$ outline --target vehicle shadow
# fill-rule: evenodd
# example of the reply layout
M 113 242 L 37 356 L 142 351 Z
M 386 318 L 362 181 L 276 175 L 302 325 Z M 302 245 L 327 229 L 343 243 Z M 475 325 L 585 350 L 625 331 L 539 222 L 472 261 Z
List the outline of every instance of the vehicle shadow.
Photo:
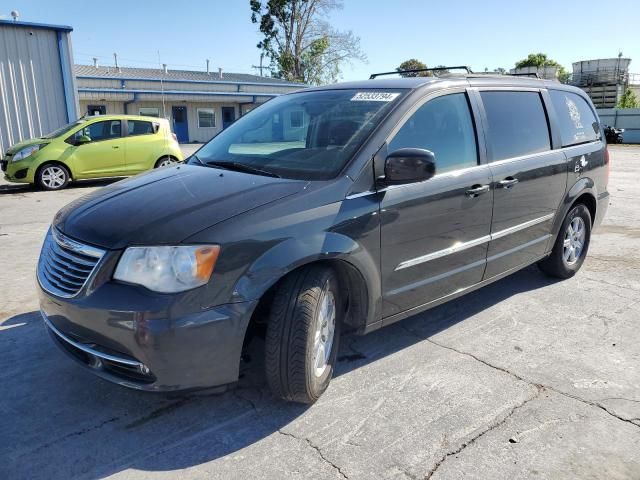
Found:
M 331 390 L 313 407 L 274 400 L 266 387 L 261 360 L 261 340 L 254 341 L 249 353 L 250 359 L 236 388 L 223 394 L 204 392 L 180 393 L 171 395 L 142 393 L 121 388 L 93 376 L 63 356 L 49 339 L 38 312 L 15 315 L 0 325 L 0 408 L 6 421 L 0 422 L 0 478 L 99 478 L 131 468 L 144 471 L 174 471 L 213 461 L 248 447 L 265 448 L 262 441 L 305 414 L 308 409 L 323 408 L 324 400 L 331 403 Z M 553 282 L 531 267 L 471 294 L 363 337 L 348 334 L 343 337 L 335 377 L 347 375 L 354 369 L 364 367 L 445 330 L 514 295 L 548 286 Z
M 71 182 L 65 189 L 77 189 L 101 187 L 109 185 L 123 179 L 125 177 L 115 177 L 106 179 L 86 180 Z M 0 195 L 20 194 L 43 191 L 34 185 L 26 184 L 18 184 L 2 183 L 0 186 Z

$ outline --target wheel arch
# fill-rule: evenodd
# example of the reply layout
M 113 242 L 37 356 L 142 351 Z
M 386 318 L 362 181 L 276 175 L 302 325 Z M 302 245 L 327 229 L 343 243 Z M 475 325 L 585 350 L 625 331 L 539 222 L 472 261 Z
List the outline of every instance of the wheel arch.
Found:
M 559 208 L 555 218 L 552 233 L 552 239 L 549 243 L 548 249 L 550 250 L 566 216 L 571 209 L 578 203 L 583 203 L 588 208 L 592 218 L 592 225 L 595 220 L 595 216 L 597 211 L 597 192 L 595 183 L 590 177 L 584 177 L 577 180 L 571 188 L 567 192 Z
M 48 165 L 57 165 L 62 167 L 68 172 L 70 181 L 74 179 L 73 172 L 69 165 L 61 161 L 57 160 L 48 160 L 41 163 L 36 169 L 34 176 L 34 183 L 37 183 L 39 174 L 44 167 Z

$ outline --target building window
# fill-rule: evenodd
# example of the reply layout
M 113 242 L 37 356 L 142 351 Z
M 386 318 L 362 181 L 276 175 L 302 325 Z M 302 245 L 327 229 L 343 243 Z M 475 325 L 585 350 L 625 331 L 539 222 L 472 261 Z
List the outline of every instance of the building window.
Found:
M 215 113 L 214 109 L 210 108 L 197 108 L 198 118 L 198 128 L 215 128 L 216 124 L 215 123 Z
M 149 107 L 144 107 L 139 109 L 139 115 L 144 116 L 155 117 L 159 117 L 159 108 Z
M 90 116 L 102 115 L 106 114 L 106 106 L 104 105 L 88 105 L 87 108 L 87 114 Z
M 299 110 L 295 110 L 290 113 L 290 122 L 291 128 L 299 128 L 303 127 L 303 111 Z

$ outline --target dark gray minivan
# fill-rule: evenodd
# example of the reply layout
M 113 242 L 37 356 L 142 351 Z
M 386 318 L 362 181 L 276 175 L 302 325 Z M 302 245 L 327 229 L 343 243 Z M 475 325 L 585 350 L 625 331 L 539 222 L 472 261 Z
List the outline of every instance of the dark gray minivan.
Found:
M 599 120 L 587 95 L 579 89 L 540 79 L 467 73 L 424 77 L 369 80 L 308 89 L 278 97 L 248 113 L 205 145 L 183 165 L 162 168 L 98 190 L 58 211 L 44 242 L 37 270 L 42 315 L 56 344 L 98 376 L 139 390 L 164 391 L 228 385 L 237 381 L 242 353 L 252 335 L 264 336 L 266 378 L 276 396 L 300 402 L 314 402 L 327 387 L 333 373 L 341 330 L 368 332 L 453 299 L 537 262 L 550 275 L 567 279 L 579 270 L 587 253 L 592 229 L 600 222 L 607 210 L 609 159 Z

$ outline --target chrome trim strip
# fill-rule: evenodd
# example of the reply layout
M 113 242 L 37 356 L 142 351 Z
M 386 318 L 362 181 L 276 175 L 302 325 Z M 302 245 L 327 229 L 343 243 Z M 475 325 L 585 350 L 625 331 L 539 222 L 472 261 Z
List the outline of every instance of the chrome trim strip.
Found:
M 544 222 L 553 218 L 556 214 L 552 213 L 497 232 L 465 242 L 456 244 L 451 247 L 437 251 L 415 258 L 401 262 L 394 271 L 400 270 L 433 260 L 465 250 L 509 235 Z M 517 248 L 529 246 L 525 244 Z
M 105 251 L 104 250 L 89 246 L 76 241 L 64 235 L 56 230 L 53 226 L 51 229 L 52 235 L 58 245 L 62 247 L 84 255 L 100 259 L 104 255 Z
M 377 193 L 376 191 L 366 191 L 358 193 L 352 194 L 351 194 L 345 197 L 345 199 L 349 200 L 371 195 Z
M 43 311 L 40 312 L 47 327 L 61 339 L 78 349 L 96 357 L 110 361 L 136 367 L 142 371 L 143 371 L 143 364 L 139 362 L 115 356 L 98 351 L 80 343 L 74 341 L 67 337 L 54 326 Z
M 517 232 L 546 221 L 551 219 L 556 215 L 553 213 L 523 223 L 491 234 L 491 240 L 495 240 Z
M 514 253 L 517 251 L 524 249 L 541 242 L 548 240 L 551 236 L 551 234 L 547 234 L 545 235 L 525 243 L 504 251 L 487 258 L 487 263 L 489 262 Z
M 491 238 L 490 234 L 482 237 L 467 242 L 456 244 L 451 247 L 428 254 L 402 262 L 396 267 L 395 271 L 411 267 L 416 265 L 449 255 L 489 242 Z

